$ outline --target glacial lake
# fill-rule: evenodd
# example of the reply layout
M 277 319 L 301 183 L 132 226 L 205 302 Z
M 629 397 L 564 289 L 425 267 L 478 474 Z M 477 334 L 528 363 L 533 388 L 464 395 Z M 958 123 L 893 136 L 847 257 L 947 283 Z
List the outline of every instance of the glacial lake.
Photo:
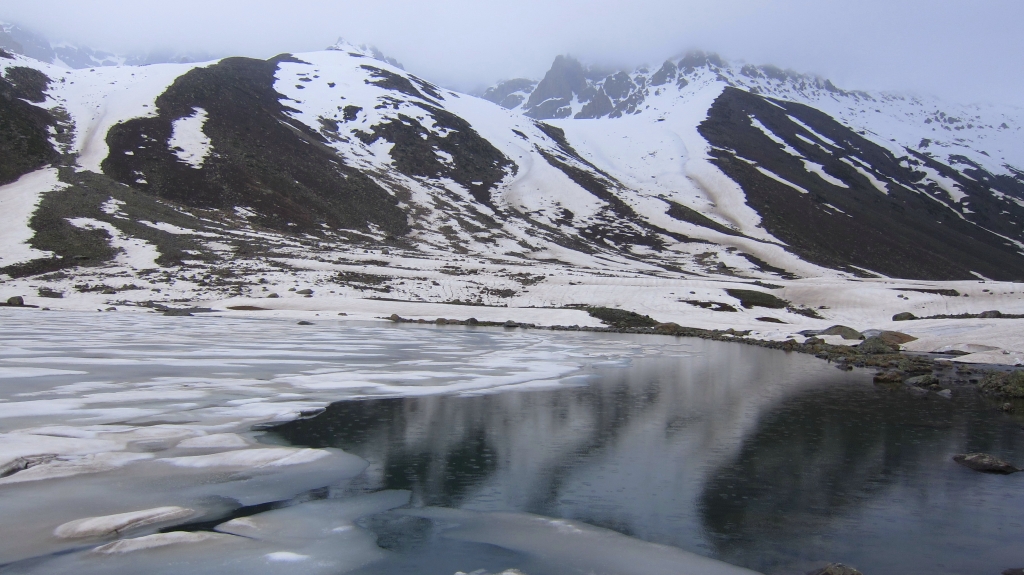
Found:
M 812 357 L 743 345 L 690 339 L 534 330 L 358 324 L 326 319 L 304 327 L 292 320 L 0 311 L 0 457 L 51 450 L 62 456 L 0 479 L 0 573 L 353 573 L 357 575 L 499 573 L 514 569 L 527 575 L 586 574 L 743 573 L 705 557 L 766 574 L 803 574 L 835 561 L 851 565 L 868 575 L 994 573 L 1024 565 L 1024 474 L 997 476 L 975 473 L 950 461 L 955 453 L 981 451 L 1024 464 L 1024 428 L 989 401 L 959 389 L 951 400 L 875 386 L 869 370 L 845 372 Z M 68 539 L 52 535 L 77 521 L 169 506 L 193 511 L 190 517 Z M 134 539 L 156 543 L 112 547 Z

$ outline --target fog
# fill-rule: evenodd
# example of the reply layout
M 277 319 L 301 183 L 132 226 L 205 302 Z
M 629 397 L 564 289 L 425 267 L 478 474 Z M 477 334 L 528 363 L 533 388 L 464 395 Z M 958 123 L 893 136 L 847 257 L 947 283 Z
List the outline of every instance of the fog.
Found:
M 372 43 L 417 74 L 451 88 L 472 91 L 509 77 L 542 77 L 556 54 L 571 54 L 590 64 L 627 68 L 656 63 L 692 48 L 716 51 L 728 59 L 770 64 L 823 75 L 843 88 L 928 93 L 959 102 L 999 102 L 1022 106 L 1024 36 L 1015 29 L 1024 21 L 1024 2 L 1009 0 L 517 0 L 513 2 L 469 0 L 294 0 L 287 2 L 255 0 L 0 0 L 0 20 L 15 22 L 51 38 L 122 53 L 154 50 L 258 57 L 320 49 L 343 37 L 355 43 Z

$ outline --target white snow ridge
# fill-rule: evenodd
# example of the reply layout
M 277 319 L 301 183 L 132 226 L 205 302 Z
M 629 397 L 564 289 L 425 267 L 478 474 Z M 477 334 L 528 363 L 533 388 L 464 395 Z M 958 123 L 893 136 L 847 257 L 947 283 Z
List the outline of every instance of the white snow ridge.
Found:
M 196 169 L 200 169 L 212 150 L 211 139 L 202 131 L 208 116 L 206 110 L 202 108 L 193 108 L 195 114 L 173 121 L 172 135 L 168 142 L 168 147 L 173 151 L 179 159 Z

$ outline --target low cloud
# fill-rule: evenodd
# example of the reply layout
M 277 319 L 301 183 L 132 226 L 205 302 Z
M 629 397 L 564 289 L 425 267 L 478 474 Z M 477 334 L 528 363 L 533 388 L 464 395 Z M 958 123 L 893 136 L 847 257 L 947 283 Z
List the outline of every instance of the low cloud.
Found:
M 432 1 L 388 0 L 377 1 L 295 0 L 285 3 L 262 0 L 89 0 L 0 0 L 0 19 L 17 22 L 49 37 L 120 52 L 164 50 L 259 57 L 321 49 L 342 36 L 356 43 L 372 43 L 416 73 L 454 89 L 471 90 L 511 77 L 541 77 L 556 54 L 569 53 L 589 63 L 629 69 L 643 63 L 653 64 L 692 48 L 717 51 L 729 59 L 772 64 L 827 76 L 844 88 L 926 92 L 961 102 L 999 102 L 1024 105 L 1024 77 L 1017 69 L 1024 56 L 1024 36 L 1014 29 L 1024 20 L 1024 2 L 1013 0 L 636 0 L 630 2 L 603 0 Z

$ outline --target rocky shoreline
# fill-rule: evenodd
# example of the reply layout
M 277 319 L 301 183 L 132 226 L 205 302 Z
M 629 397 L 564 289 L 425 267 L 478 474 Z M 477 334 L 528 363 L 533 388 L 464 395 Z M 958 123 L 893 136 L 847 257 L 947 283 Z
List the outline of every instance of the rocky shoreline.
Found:
M 1011 412 L 1020 407 L 1014 404 L 1024 399 L 1024 367 L 957 364 L 952 361 L 953 355 L 920 354 L 901 351 L 899 345 L 915 338 L 899 332 L 860 332 L 844 326 L 835 326 L 817 333 L 804 332 L 809 336 L 803 343 L 795 340 L 773 341 L 749 337 L 750 331 L 712 330 L 680 326 L 674 323 L 658 323 L 646 316 L 611 309 L 622 319 L 603 320 L 613 324 L 605 327 L 577 326 L 541 326 L 531 323 L 481 321 L 471 318 L 464 320 L 440 318 L 433 320 L 403 318 L 395 313 L 385 319 L 397 323 L 452 325 L 569 331 L 676 336 L 730 342 L 811 355 L 834 364 L 838 369 L 873 368 L 877 370 L 873 381 L 878 385 L 893 388 L 905 387 L 908 391 L 924 398 L 933 396 L 951 399 L 954 389 L 971 389 L 991 399 L 1003 412 Z M 859 345 L 835 345 L 826 343 L 816 335 L 839 335 Z M 608 317 L 607 308 L 592 308 L 591 315 Z M 627 325 L 632 322 L 646 325 Z

